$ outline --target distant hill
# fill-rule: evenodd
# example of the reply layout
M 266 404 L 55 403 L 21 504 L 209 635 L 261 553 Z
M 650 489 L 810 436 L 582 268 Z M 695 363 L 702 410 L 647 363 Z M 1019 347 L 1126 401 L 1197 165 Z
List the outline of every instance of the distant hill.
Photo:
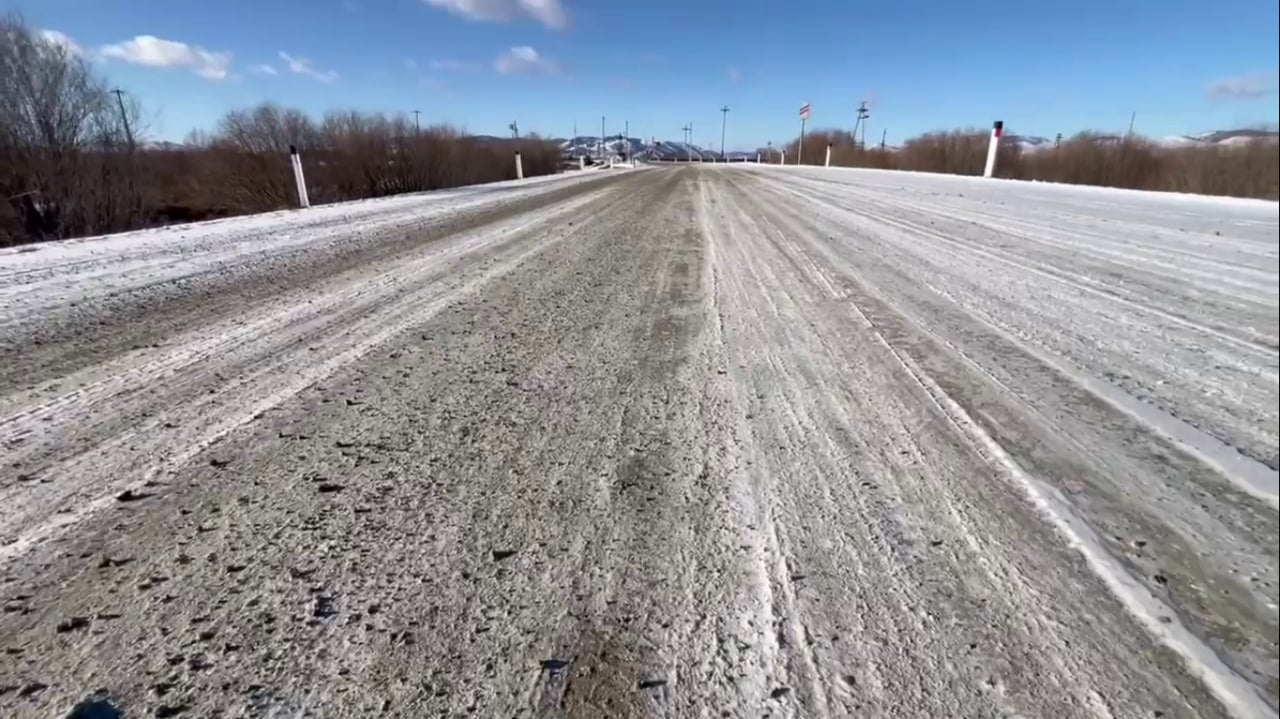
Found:
M 1280 133 L 1270 130 L 1243 129 L 1218 130 L 1191 135 L 1166 137 L 1154 141 L 1159 144 L 1168 147 L 1203 146 L 1227 146 L 1244 144 L 1260 139 L 1280 142 Z M 1025 153 L 1054 148 L 1054 139 L 1035 136 L 1008 134 L 1003 137 L 1003 143 L 1016 143 Z M 1096 142 L 1118 144 L 1124 142 L 1124 136 L 1116 134 L 1095 134 L 1091 136 Z
M 559 140 L 563 155 L 568 158 L 583 157 L 598 161 L 608 156 L 620 157 L 627 155 L 640 159 L 665 160 L 713 161 L 719 159 L 719 149 L 712 150 L 688 143 L 663 140 L 645 141 L 639 138 L 625 137 L 620 134 L 606 136 L 602 147 L 600 136 L 581 136 Z M 726 157 L 731 160 L 754 159 L 756 152 L 726 151 Z
M 1177 136 L 1164 139 L 1163 144 L 1174 146 L 1201 145 L 1234 145 L 1245 144 L 1257 140 L 1275 142 L 1280 141 L 1280 132 L 1269 130 L 1247 129 L 1219 130 L 1185 136 Z

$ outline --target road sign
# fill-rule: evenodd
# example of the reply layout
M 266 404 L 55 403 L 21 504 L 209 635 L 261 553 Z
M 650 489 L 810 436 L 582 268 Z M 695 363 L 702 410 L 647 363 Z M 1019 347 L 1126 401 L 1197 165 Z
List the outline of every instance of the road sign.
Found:
M 808 119 L 810 114 L 810 104 L 807 102 L 801 105 L 799 114 L 801 119 Z

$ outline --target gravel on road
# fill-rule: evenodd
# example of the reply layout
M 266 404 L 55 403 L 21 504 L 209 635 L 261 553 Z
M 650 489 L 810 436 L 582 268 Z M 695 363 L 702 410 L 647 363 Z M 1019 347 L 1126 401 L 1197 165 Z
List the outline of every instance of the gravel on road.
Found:
M 0 717 L 66 717 L 104 707 L 126 716 L 837 717 L 1275 717 L 1280 694 L 1277 629 L 1280 226 L 1276 204 L 887 172 L 753 166 L 688 166 L 608 171 L 0 251 Z

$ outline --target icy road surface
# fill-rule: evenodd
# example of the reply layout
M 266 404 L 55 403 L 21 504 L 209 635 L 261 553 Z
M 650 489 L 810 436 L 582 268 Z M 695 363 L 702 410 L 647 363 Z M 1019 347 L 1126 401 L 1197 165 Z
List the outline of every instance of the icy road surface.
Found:
M 1278 698 L 1277 610 L 1278 244 L 1277 204 L 870 171 L 693 166 L 613 172 L 344 205 L 0 252 L 0 717 L 62 717 L 87 698 L 111 704 L 126 716 L 319 717 L 1275 717 Z

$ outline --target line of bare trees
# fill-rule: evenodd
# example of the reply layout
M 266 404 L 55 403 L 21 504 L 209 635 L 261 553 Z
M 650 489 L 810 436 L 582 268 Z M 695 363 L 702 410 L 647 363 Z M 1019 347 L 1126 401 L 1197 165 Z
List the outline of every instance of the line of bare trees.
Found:
M 406 117 L 354 111 L 335 111 L 315 120 L 299 110 L 266 104 L 249 109 L 233 110 L 222 118 L 214 134 L 191 133 L 182 148 L 163 153 L 181 157 L 190 171 L 170 199 L 174 205 L 190 204 L 193 197 L 216 214 L 235 214 L 289 206 L 296 202 L 292 176 L 286 160 L 291 144 L 301 151 L 311 201 L 320 203 L 400 194 L 515 178 L 514 151 L 521 151 L 525 175 L 551 174 L 560 168 L 559 146 L 531 135 L 517 140 L 472 137 L 444 124 L 419 129 Z
M 514 151 L 521 150 L 525 175 L 555 173 L 560 163 L 558 146 L 531 136 L 518 141 L 471 137 L 446 125 L 419 128 L 405 117 L 353 111 L 332 112 L 317 120 L 298 110 L 268 104 L 227 113 L 212 133 L 193 132 L 183 146 L 145 144 L 140 104 L 128 94 L 114 90 L 82 55 L 34 34 L 19 17 L 0 17 L 0 214 L 0 246 L 112 232 L 175 222 L 214 218 L 296 206 L 296 198 L 288 157 L 290 144 L 301 148 L 311 201 L 319 203 L 374 197 L 515 178 Z
M 1280 199 L 1280 145 L 1274 138 L 1258 137 L 1239 144 L 1163 146 L 1140 136 L 1119 137 L 1086 131 L 1063 141 L 1056 147 L 1023 152 L 1019 145 L 1008 142 L 1000 144 L 996 175 L 1006 178 L 1270 199 Z M 832 144 L 832 165 L 978 175 L 983 171 L 989 140 L 989 130 L 972 130 L 930 132 L 906 141 L 901 148 L 891 150 L 860 146 L 848 132 L 840 130 L 819 130 L 805 135 L 802 157 L 805 164 L 823 164 L 826 146 Z M 792 141 L 786 149 L 788 158 L 796 157 L 797 141 Z

